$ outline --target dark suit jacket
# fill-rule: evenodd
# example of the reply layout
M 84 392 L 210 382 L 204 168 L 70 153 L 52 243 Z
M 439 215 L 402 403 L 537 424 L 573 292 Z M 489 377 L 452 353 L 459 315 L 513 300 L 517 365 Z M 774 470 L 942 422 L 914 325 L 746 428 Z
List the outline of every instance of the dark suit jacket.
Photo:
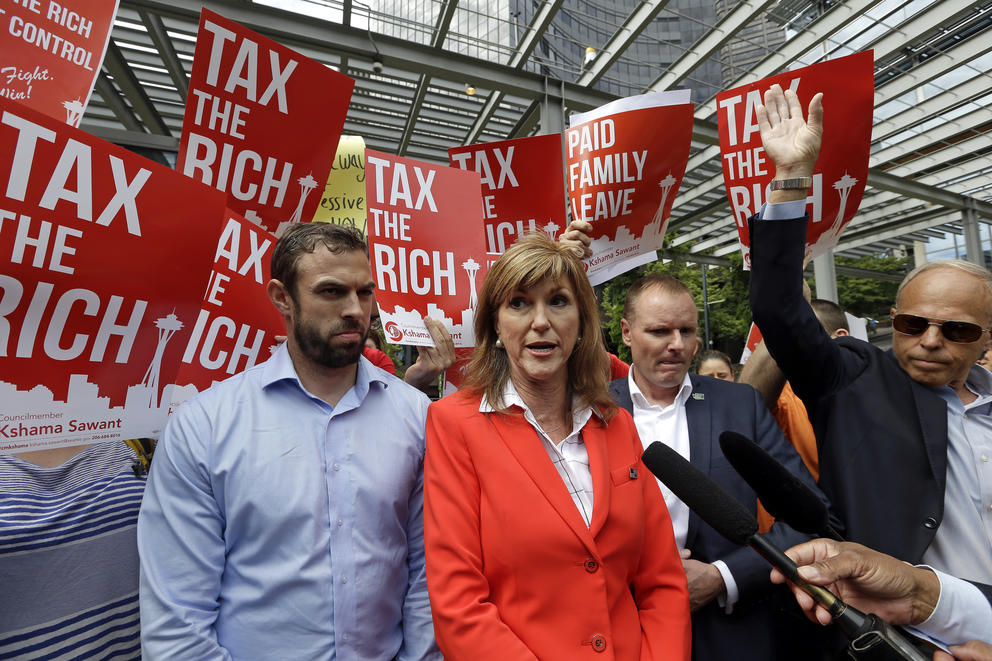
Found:
M 769 599 L 774 589 L 769 579 L 770 565 L 748 547 L 739 547 L 722 537 L 694 513 L 690 513 L 686 545 L 694 558 L 703 562 L 725 561 L 740 591 L 740 599 L 729 617 L 715 600 L 693 615 L 693 658 L 700 661 L 722 661 L 726 659 L 764 661 L 776 659 L 811 658 L 803 655 L 795 656 L 777 648 L 776 631 L 777 627 Z M 754 515 L 756 511 L 756 495 L 723 456 L 718 440 L 723 431 L 732 430 L 752 439 L 815 490 L 819 491 L 797 453 L 784 437 L 757 392 L 752 387 L 690 374 L 694 394 L 685 403 L 690 442 L 690 462 L 708 475 L 739 501 Z M 810 537 L 777 522 L 766 537 L 782 550 L 806 540 Z M 634 414 L 627 378 L 610 383 L 610 391 L 618 405 Z M 666 439 L 641 439 L 645 443 Z
M 852 338 L 830 339 L 801 293 L 801 277 L 806 231 L 805 219 L 758 222 L 751 218 L 751 307 L 768 349 L 809 411 L 817 438 L 820 467 L 819 485 L 830 499 L 835 513 L 846 526 L 846 538 L 912 563 L 919 563 L 942 519 L 946 468 L 947 434 L 946 403 L 936 393 L 912 380 L 899 366 L 893 354 Z M 992 600 L 992 589 L 980 587 Z

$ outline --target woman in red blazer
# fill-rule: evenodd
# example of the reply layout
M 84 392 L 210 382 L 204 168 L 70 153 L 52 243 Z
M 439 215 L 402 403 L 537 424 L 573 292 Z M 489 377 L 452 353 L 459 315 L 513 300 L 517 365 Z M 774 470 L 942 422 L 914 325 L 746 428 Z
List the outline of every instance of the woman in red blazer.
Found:
M 522 238 L 496 262 L 484 282 L 475 318 L 476 347 L 463 390 L 432 405 L 428 411 L 424 517 L 428 587 L 438 644 L 448 661 L 571 660 L 688 660 L 690 646 L 689 610 L 686 583 L 667 510 L 653 477 L 639 461 L 641 446 L 631 417 L 614 406 L 607 391 L 608 370 L 595 297 L 579 261 L 570 249 L 539 235 Z

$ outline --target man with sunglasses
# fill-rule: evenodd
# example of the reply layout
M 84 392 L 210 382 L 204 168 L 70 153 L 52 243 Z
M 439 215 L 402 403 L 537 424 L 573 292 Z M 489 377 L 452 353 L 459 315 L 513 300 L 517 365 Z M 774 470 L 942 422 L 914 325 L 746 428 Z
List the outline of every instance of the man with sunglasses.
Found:
M 990 345 L 989 327 L 992 322 L 992 276 L 981 267 L 956 260 L 928 263 L 907 275 L 895 297 L 893 351 L 884 352 L 870 344 L 847 338 L 830 340 L 803 297 L 801 276 L 806 232 L 805 201 L 822 139 L 821 94 L 811 100 L 807 124 L 795 93 L 773 85 L 757 113 L 764 149 L 777 170 L 768 203 L 751 222 L 751 306 L 767 347 L 810 412 L 819 447 L 821 487 L 846 526 L 845 537 L 911 563 L 922 563 L 980 585 L 970 593 L 976 607 L 987 608 L 992 596 L 992 428 L 992 375 L 973 364 Z

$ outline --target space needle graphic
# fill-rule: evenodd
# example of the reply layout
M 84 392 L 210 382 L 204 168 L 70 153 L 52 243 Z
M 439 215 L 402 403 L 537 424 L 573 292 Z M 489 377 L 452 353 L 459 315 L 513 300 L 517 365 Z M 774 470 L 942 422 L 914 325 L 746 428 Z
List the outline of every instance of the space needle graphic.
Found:
M 481 265 L 470 257 L 469 259 L 461 264 L 462 268 L 466 271 L 469 280 L 470 288 L 469 310 L 474 313 L 478 303 L 478 299 L 476 289 L 476 277 Z
M 662 222 L 664 211 L 668 196 L 672 188 L 677 181 L 669 172 L 666 177 L 659 181 L 659 187 L 661 187 L 663 192 L 659 207 L 652 221 L 660 226 Z
M 78 98 L 70 101 L 64 101 L 62 104 L 67 114 L 66 123 L 73 127 L 78 127 L 79 122 L 84 111 L 84 107 Z
M 183 325 L 173 311 L 164 317 L 157 319 L 154 323 L 159 330 L 158 337 L 158 343 L 151 362 L 140 384 L 147 389 L 149 398 L 149 409 L 155 409 L 159 408 L 158 393 L 161 365 L 165 349 L 167 344 L 175 332 L 182 329 Z
M 550 219 L 547 224 L 540 228 L 543 231 L 554 241 L 556 238 L 557 232 L 561 228 Z
M 301 188 L 301 195 L 297 206 L 288 222 L 295 223 L 301 222 L 304 206 L 309 195 L 317 188 L 318 183 L 313 177 L 311 172 L 305 177 L 298 178 L 298 182 Z

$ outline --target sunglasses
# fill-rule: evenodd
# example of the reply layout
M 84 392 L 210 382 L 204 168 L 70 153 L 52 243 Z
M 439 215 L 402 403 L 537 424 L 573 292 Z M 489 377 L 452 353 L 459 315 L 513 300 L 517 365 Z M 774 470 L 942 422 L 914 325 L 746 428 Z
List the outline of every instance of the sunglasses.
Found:
M 930 325 L 938 326 L 943 336 L 949 341 L 957 343 L 971 343 L 980 339 L 983 333 L 989 330 L 971 322 L 936 319 L 931 319 L 921 316 L 899 313 L 892 318 L 892 325 L 895 330 L 903 334 L 914 336 L 923 334 Z

